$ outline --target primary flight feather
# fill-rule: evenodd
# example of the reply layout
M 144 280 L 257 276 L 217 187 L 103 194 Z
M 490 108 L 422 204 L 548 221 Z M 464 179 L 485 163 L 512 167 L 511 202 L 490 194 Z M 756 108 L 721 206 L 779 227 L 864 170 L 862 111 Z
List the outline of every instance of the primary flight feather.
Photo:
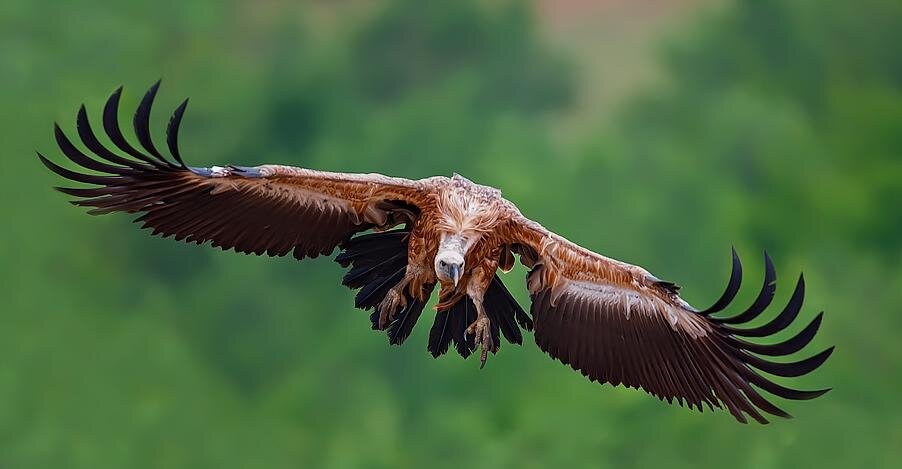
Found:
M 679 297 L 677 285 L 657 279 L 644 269 L 584 249 L 528 219 L 496 189 L 474 183 L 458 175 L 412 180 L 373 174 L 334 173 L 278 165 L 191 167 L 184 163 L 178 148 L 178 131 L 188 100 L 175 109 L 165 133 L 170 160 L 153 143 L 149 127 L 150 113 L 160 82 L 145 94 L 132 121 L 140 149 L 127 142 L 118 124 L 119 87 L 104 106 L 102 125 L 115 150 L 103 145 L 95 135 L 83 105 L 77 115 L 77 135 L 92 157 L 85 154 L 55 125 L 56 143 L 69 160 L 92 173 L 71 171 L 37 154 L 52 172 L 90 187 L 58 188 L 94 214 L 124 212 L 141 214 L 135 221 L 163 236 L 258 255 L 283 256 L 291 252 L 298 260 L 342 250 L 335 260 L 349 269 L 342 284 L 358 290 L 354 306 L 370 310 L 373 329 L 386 330 L 391 344 L 401 344 L 408 337 L 435 287 L 439 286 L 439 299 L 427 350 L 437 358 L 453 346 L 465 358 L 478 349 L 482 366 L 489 352 L 497 353 L 502 334 L 510 343 L 522 343 L 521 329 L 534 330 L 536 343 L 544 351 L 594 381 L 643 389 L 659 398 L 697 408 L 724 408 L 742 423 L 749 417 L 766 424 L 765 414 L 790 417 L 763 396 L 769 394 L 792 400 L 813 399 L 828 390 L 801 391 L 781 386 L 760 373 L 793 378 L 816 370 L 832 353 L 832 347 L 800 361 L 778 362 L 763 358 L 793 355 L 811 342 L 821 324 L 822 312 L 797 334 L 782 342 L 766 345 L 744 339 L 771 337 L 791 325 L 801 310 L 805 283 L 800 276 L 788 304 L 775 318 L 758 327 L 741 327 L 757 318 L 770 304 L 775 292 L 775 270 L 765 253 L 765 283 L 750 308 L 732 317 L 714 317 L 733 301 L 741 282 L 741 265 L 734 250 L 732 275 L 723 296 L 710 308 L 698 311 Z M 528 315 L 499 280 L 497 270 L 510 271 L 517 257 L 528 268 L 527 285 L 532 304 Z

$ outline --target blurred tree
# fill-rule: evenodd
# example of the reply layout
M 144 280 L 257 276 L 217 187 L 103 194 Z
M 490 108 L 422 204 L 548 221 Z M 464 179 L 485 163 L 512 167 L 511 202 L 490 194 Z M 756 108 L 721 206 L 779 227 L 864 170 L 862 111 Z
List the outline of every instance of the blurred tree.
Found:
M 735 0 L 699 17 L 663 47 L 666 80 L 620 109 L 612 127 L 601 127 L 584 142 L 559 142 L 548 137 L 548 125 L 577 100 L 578 69 L 545 43 L 529 5 L 521 2 L 326 2 L 252 1 L 129 2 L 14 0 L 0 3 L 0 119 L 5 137 L 1 262 L 5 267 L 0 288 L 0 467 L 548 467 L 699 467 L 893 466 L 902 456 L 902 414 L 896 405 L 902 357 L 896 336 L 902 325 L 902 276 L 896 267 L 902 251 L 902 54 L 902 4 L 894 0 Z M 88 219 L 46 188 L 57 183 L 30 155 L 34 148 L 53 152 L 48 120 L 56 118 L 72 136 L 74 111 L 83 98 L 95 120 L 106 92 L 125 82 L 122 110 L 134 109 L 142 86 L 162 75 L 166 78 L 153 122 L 160 130 L 181 94 L 194 95 L 183 130 L 184 155 L 193 165 L 276 162 L 340 171 L 376 171 L 412 178 L 455 172 L 501 188 L 528 215 L 589 248 L 648 267 L 658 275 L 685 284 L 688 299 L 702 304 L 719 294 L 730 242 L 744 254 L 768 247 L 781 274 L 777 302 L 789 295 L 783 285 L 804 265 L 811 299 L 805 313 L 827 306 L 822 341 L 840 348 L 810 386 L 835 385 L 837 390 L 814 402 L 791 407 L 800 419 L 763 428 L 736 426 L 728 416 L 697 415 L 665 406 L 638 392 L 594 385 L 549 360 L 532 346 L 505 347 L 486 372 L 451 356 L 435 363 L 424 351 L 427 317 L 401 350 L 388 347 L 338 283 L 342 270 L 326 258 L 305 263 L 248 257 L 146 237 L 121 218 Z M 523 269 L 504 278 L 524 304 Z M 760 272 L 746 255 L 750 284 Z

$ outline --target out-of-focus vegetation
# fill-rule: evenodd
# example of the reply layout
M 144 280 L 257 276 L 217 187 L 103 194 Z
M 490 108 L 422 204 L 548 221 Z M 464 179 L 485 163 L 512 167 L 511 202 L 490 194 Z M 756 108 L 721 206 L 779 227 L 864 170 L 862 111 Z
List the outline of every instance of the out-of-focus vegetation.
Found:
M 894 0 L 743 0 L 702 11 L 658 47 L 663 77 L 598 124 L 563 142 L 550 132 L 588 89 L 577 58 L 547 44 L 531 5 L 506 2 L 314 2 L 252 1 L 132 2 L 8 0 L 0 4 L 0 125 L 3 139 L 0 246 L 0 468 L 186 467 L 634 467 L 891 467 L 902 458 L 902 346 L 902 258 L 902 3 Z M 726 280 L 730 244 L 735 244 L 747 263 L 746 289 L 736 304 L 751 301 L 759 286 L 761 249 L 772 253 L 780 274 L 777 303 L 786 301 L 793 278 L 803 268 L 810 287 L 805 317 L 827 310 L 818 346 L 837 345 L 837 351 L 821 370 L 795 384 L 805 388 L 833 386 L 834 391 L 813 402 L 784 403 L 797 418 L 764 426 L 739 426 L 728 414 L 699 414 L 661 403 L 637 391 L 598 386 L 547 358 L 528 340 L 522 348 L 508 345 L 485 368 L 449 355 L 435 362 L 425 351 L 427 316 L 403 348 L 391 348 L 352 304 L 352 294 L 339 285 L 340 268 L 326 258 L 306 262 L 248 257 L 151 238 L 120 216 L 89 218 L 48 188 L 59 182 L 32 157 L 34 148 L 56 155 L 49 123 L 58 119 L 69 133 L 82 99 L 95 119 L 106 96 L 118 83 L 127 85 L 122 109 L 133 108 L 144 88 L 161 75 L 164 81 L 154 118 L 158 130 L 183 95 L 193 96 L 182 133 L 183 154 L 194 165 L 280 163 L 340 171 L 375 171 L 414 178 L 455 172 L 500 188 L 528 215 L 589 248 L 647 267 L 658 276 L 683 283 L 686 299 L 701 307 L 714 300 Z M 526 306 L 523 269 L 504 278 Z

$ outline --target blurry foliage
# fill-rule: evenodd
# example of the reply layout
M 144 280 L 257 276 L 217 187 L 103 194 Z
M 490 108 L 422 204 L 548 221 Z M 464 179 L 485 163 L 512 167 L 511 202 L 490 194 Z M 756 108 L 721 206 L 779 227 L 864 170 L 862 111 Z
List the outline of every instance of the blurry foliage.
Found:
M 683 32 L 662 45 L 668 80 L 628 102 L 614 121 L 580 142 L 555 142 L 546 128 L 578 98 L 582 84 L 573 60 L 545 46 L 530 8 L 518 3 L 392 1 L 344 18 L 362 2 L 335 2 L 334 25 L 319 13 L 333 4 L 281 2 L 55 2 L 31 0 L 0 3 L 0 128 L 4 129 L 3 223 L 0 348 L 0 467 L 506 467 L 751 466 L 890 466 L 902 456 L 902 416 L 897 403 L 902 355 L 899 347 L 902 234 L 902 8 L 897 1 L 740 0 L 695 19 Z M 248 257 L 164 241 L 135 232 L 123 216 L 88 218 L 46 187 L 58 182 L 31 157 L 34 147 L 54 155 L 49 120 L 56 119 L 72 134 L 75 109 L 83 98 L 95 120 L 106 94 L 121 82 L 127 86 L 122 109 L 133 109 L 144 87 L 161 75 L 165 78 L 154 119 L 159 129 L 182 95 L 193 96 L 183 128 L 183 153 L 194 165 L 277 162 L 338 171 L 375 171 L 414 178 L 456 172 L 500 188 L 530 216 L 589 248 L 647 267 L 659 276 L 683 283 L 688 301 L 703 307 L 723 288 L 729 245 L 735 243 L 746 260 L 748 289 L 739 299 L 751 301 L 760 271 L 755 254 L 766 246 L 781 273 L 777 303 L 786 299 L 789 282 L 803 266 L 809 281 L 808 315 L 828 309 L 819 345 L 838 344 L 838 352 L 804 387 L 835 386 L 835 391 L 814 402 L 788 404 L 798 419 L 765 427 L 739 426 L 727 415 L 700 415 L 667 406 L 635 391 L 600 387 L 548 359 L 532 345 L 506 346 L 481 373 L 473 362 L 450 356 L 435 361 L 425 353 L 428 314 L 403 348 L 391 348 L 352 304 L 352 294 L 338 284 L 342 269 L 327 259 L 304 262 Z M 524 305 L 523 268 L 504 278 Z

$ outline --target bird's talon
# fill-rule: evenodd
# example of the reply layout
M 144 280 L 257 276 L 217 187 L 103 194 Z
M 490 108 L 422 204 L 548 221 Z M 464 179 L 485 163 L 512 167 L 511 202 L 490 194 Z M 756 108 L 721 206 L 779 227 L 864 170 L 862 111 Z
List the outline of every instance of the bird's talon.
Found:
M 489 351 L 495 352 L 494 344 L 492 339 L 489 319 L 485 316 L 477 318 L 466 330 L 466 334 L 473 334 L 475 343 L 481 348 L 480 359 L 480 369 L 484 368 L 488 355 Z
M 382 308 L 384 309 L 380 309 L 379 316 L 379 329 L 383 331 L 393 318 L 393 314 L 390 313 L 389 310 Z
M 379 328 L 383 329 L 394 320 L 396 312 L 401 310 L 407 306 L 407 298 L 399 292 L 396 285 L 396 287 L 389 290 L 379 307 Z

